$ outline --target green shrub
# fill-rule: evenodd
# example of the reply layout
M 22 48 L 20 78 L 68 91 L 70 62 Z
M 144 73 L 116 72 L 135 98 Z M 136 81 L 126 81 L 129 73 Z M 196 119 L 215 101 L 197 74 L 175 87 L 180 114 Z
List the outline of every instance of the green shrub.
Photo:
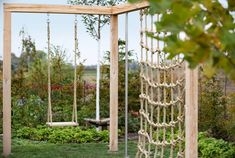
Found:
M 206 134 L 204 133 L 200 133 L 199 136 L 199 156 L 203 158 L 234 158 L 235 156 L 235 148 L 234 144 L 232 144 L 221 139 L 218 139 L 206 137 Z
M 107 130 L 101 131 L 96 131 L 95 129 L 81 130 L 80 127 L 71 127 L 55 128 L 51 128 L 44 126 L 40 126 L 36 128 L 32 128 L 26 127 L 17 130 L 16 135 L 17 138 L 34 140 L 35 141 L 47 141 L 51 143 L 81 143 L 100 142 L 108 142 L 109 138 L 109 133 Z
M 109 140 L 109 131 L 107 130 L 105 130 L 101 132 L 98 132 L 98 139 L 99 137 L 98 141 L 104 142 L 108 142 Z
M 36 127 L 36 126 L 46 122 L 46 102 L 41 100 L 42 99 L 38 96 L 34 95 L 31 95 L 27 98 L 21 98 L 13 97 L 12 102 L 13 107 L 12 108 L 12 119 L 13 127 L 14 129 L 18 129 L 22 127 L 23 126 L 32 127 Z
M 128 114 L 128 132 L 135 133 L 137 133 L 140 127 L 140 123 L 138 122 L 140 122 L 139 117 L 135 117 L 130 114 Z M 124 135 L 125 125 L 125 114 L 123 113 L 122 112 L 119 116 L 118 121 L 119 125 L 118 126 L 120 127 L 121 131 L 121 135 Z
M 23 128 L 17 131 L 16 137 L 17 136 L 18 138 L 29 139 L 33 139 L 31 138 L 35 135 L 36 131 L 34 128 L 26 127 L 24 128 Z

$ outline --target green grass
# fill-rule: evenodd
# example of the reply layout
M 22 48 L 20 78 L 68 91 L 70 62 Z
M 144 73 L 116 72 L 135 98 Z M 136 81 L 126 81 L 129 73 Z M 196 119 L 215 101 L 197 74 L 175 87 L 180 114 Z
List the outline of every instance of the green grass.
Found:
M 123 158 L 124 156 L 124 143 L 120 143 L 119 146 L 119 151 L 114 153 L 109 152 L 108 149 L 108 144 L 106 143 L 100 143 L 78 144 L 54 144 L 43 142 L 34 142 L 25 140 L 21 140 L 17 139 L 18 140 L 13 140 L 12 153 L 10 157 L 8 158 L 63 158 Z M 134 158 L 135 156 L 136 151 L 137 147 L 136 146 L 136 142 L 129 142 L 129 152 L 130 158 Z M 1 147 L 0 151 L 2 154 L 2 144 L 1 142 L 0 149 Z

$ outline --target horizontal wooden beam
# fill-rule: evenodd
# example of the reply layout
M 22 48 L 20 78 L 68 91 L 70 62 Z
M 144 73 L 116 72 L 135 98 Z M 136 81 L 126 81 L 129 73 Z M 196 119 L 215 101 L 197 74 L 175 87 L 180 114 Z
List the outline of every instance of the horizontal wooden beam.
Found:
M 43 13 L 62 14 L 83 14 L 102 15 L 116 15 L 134 11 L 139 10 L 145 8 L 149 6 L 149 2 L 143 2 L 139 3 L 131 4 L 126 4 L 115 6 L 106 7 L 104 6 L 94 6 L 74 5 L 54 5 L 34 4 L 25 4 L 5 3 L 4 5 L 4 9 L 6 12 L 21 13 Z
M 24 13 L 45 13 L 64 14 L 83 14 L 106 15 L 111 15 L 112 13 L 112 7 L 96 6 L 91 6 L 73 5 L 53 5 L 35 4 L 15 4 L 5 3 L 4 6 L 5 11 L 9 12 Z
M 114 15 L 121 14 L 134 11 L 142 9 L 149 7 L 149 2 L 145 1 L 146 2 L 135 3 L 131 3 L 120 5 L 114 6 L 112 9 L 112 14 Z

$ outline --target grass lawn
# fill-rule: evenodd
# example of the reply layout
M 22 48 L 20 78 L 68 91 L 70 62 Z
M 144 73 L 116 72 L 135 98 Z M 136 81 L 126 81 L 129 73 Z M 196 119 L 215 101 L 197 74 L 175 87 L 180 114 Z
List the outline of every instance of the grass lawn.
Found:
M 13 140 L 12 155 L 8 158 L 123 158 L 124 156 L 124 143 L 120 143 L 119 146 L 119 152 L 114 153 L 110 153 L 108 150 L 108 144 L 106 143 L 100 143 L 78 144 L 52 144 L 44 142 L 34 142 L 25 140 L 21 140 L 17 139 L 18 140 Z M 129 152 L 130 158 L 134 158 L 135 156 L 136 151 L 137 147 L 136 146 L 136 142 L 131 141 L 133 142 L 129 142 Z M 1 142 L 0 149 L 1 154 L 2 152 L 2 144 Z

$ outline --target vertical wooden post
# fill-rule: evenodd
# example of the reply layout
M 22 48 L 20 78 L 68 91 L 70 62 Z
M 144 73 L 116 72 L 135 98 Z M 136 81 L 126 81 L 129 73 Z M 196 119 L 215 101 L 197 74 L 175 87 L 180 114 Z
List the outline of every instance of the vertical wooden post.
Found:
M 109 147 L 112 152 L 118 151 L 118 16 L 116 15 L 112 15 L 111 18 L 111 45 L 110 64 L 110 138 Z
M 6 12 L 5 10 L 4 15 L 4 44 L 3 63 L 3 156 L 6 157 L 11 153 L 11 12 Z
M 188 64 L 186 64 L 186 68 L 185 72 L 186 82 L 185 89 L 186 87 L 186 101 L 185 99 L 186 103 L 185 119 L 185 126 L 186 130 L 185 137 L 186 141 L 185 152 L 185 157 L 188 158 L 197 158 L 198 156 L 198 68 L 196 68 L 193 70 L 192 70 L 188 68 Z

